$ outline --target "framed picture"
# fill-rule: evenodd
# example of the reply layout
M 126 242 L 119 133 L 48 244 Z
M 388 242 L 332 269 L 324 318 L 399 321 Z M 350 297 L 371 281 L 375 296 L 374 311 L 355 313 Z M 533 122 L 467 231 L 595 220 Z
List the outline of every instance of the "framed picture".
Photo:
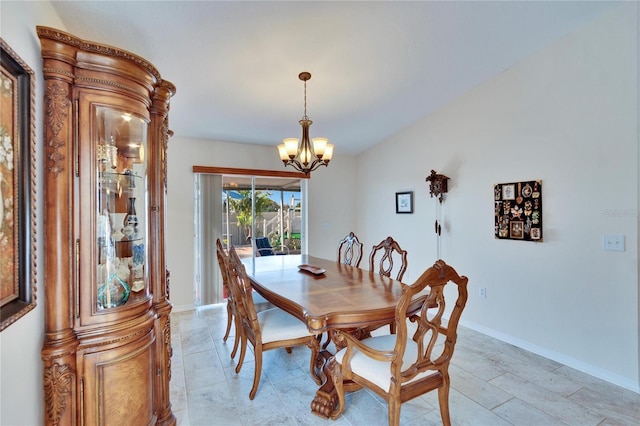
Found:
M 35 188 L 34 184 L 35 162 L 35 128 L 34 73 L 18 55 L 0 37 L 0 245 L 0 331 L 12 324 L 35 307 L 36 294 L 35 281 Z
M 502 188 L 502 199 L 505 200 L 515 200 L 515 184 L 509 184 L 507 185 L 503 185 Z
M 524 231 L 523 222 L 521 221 L 511 221 L 510 224 L 510 238 L 515 239 L 523 239 L 524 237 Z
M 396 213 L 413 213 L 413 191 L 409 191 L 407 192 L 396 192 Z
M 541 236 L 540 235 L 540 228 L 531 228 L 531 232 L 530 232 L 532 241 L 533 240 L 540 240 Z

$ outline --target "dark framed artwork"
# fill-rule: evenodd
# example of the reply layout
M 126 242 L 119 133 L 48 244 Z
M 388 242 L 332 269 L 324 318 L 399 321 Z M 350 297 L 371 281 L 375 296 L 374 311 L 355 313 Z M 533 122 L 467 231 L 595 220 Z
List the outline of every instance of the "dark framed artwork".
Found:
M 542 181 L 538 180 L 494 184 L 494 231 L 496 239 L 507 239 L 542 242 L 543 237 L 542 214 Z
M 523 221 L 519 221 L 511 220 L 510 222 L 510 226 L 509 237 L 512 239 L 523 239 L 524 237 L 524 223 Z
M 0 331 L 12 324 L 36 306 L 35 251 L 35 140 L 35 107 L 34 72 L 0 37 L 0 245 Z
M 396 213 L 413 213 L 413 191 L 408 191 L 406 192 L 396 192 Z
M 515 184 L 503 184 L 502 187 L 502 199 L 505 200 L 515 200 Z

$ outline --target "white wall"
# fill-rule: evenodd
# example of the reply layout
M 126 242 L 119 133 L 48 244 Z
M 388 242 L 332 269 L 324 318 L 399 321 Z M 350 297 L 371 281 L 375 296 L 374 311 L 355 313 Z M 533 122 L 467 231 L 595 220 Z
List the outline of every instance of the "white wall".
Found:
M 290 167 L 284 168 L 275 147 L 276 141 L 272 147 L 173 137 L 169 140 L 168 157 L 168 174 L 167 251 L 168 267 L 171 272 L 171 300 L 175 311 L 192 309 L 194 305 L 194 176 L 192 170 L 193 166 L 229 167 L 284 171 L 295 171 Z M 322 167 L 313 173 L 309 183 L 309 222 L 309 253 L 333 257 L 337 241 L 354 227 L 353 215 L 355 202 L 351 192 L 355 178 L 353 157 L 342 155 L 337 151 L 336 156 L 327 168 Z
M 309 182 L 308 210 L 309 218 L 309 254 L 330 259 L 336 258 L 337 242 L 350 232 L 355 231 L 359 210 L 355 194 L 359 190 L 356 184 L 357 176 L 356 159 L 340 153 L 338 146 L 327 169 L 321 168 L 312 173 L 312 178 Z M 340 141 L 345 144 L 349 141 Z
M 44 420 L 44 396 L 42 376 L 43 372 L 40 353 L 44 339 L 44 287 L 42 247 L 42 198 L 37 201 L 38 244 L 36 248 L 37 262 L 37 279 L 36 308 L 0 333 L 0 424 L 9 426 L 42 424 Z M 0 4 L 0 35 L 9 45 L 29 66 L 35 72 L 35 80 L 37 164 L 36 182 L 38 194 L 42 194 L 43 165 L 42 156 L 43 148 L 42 133 L 43 124 L 42 105 L 43 94 L 42 61 L 40 54 L 40 46 L 35 29 L 36 25 L 45 25 L 65 30 L 58 17 L 49 2 L 16 2 L 3 0 Z
M 436 241 L 433 229 L 436 199 L 429 198 L 426 178 L 432 169 L 450 177 L 449 193 L 442 207 L 444 223 L 441 257 L 469 278 L 470 296 L 462 323 L 639 392 L 638 254 L 638 100 L 638 3 L 629 3 L 513 67 L 364 154 L 358 161 L 357 232 L 368 247 L 391 233 L 409 253 L 408 282 L 436 260 Z M 500 182 L 542 179 L 543 191 L 544 243 L 493 239 L 493 185 Z M 395 215 L 393 193 L 402 190 L 416 190 L 416 206 L 414 215 Z M 625 253 L 602 251 L 602 236 L 607 233 L 626 235 Z M 486 288 L 487 299 L 478 298 L 478 288 Z

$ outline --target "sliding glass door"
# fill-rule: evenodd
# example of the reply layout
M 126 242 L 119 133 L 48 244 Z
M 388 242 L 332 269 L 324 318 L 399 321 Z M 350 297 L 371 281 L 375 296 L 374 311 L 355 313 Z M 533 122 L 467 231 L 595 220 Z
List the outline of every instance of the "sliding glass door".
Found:
M 242 256 L 253 256 L 266 255 L 267 251 L 256 251 L 258 241 L 267 244 L 276 252 L 280 254 L 299 254 L 301 251 L 303 234 L 302 229 L 303 218 L 302 203 L 302 191 L 300 179 L 288 179 L 251 176 L 233 176 L 222 176 L 223 193 L 222 198 L 222 227 L 227 244 L 232 244 Z
M 218 237 L 227 249 L 233 245 L 241 257 L 300 254 L 303 248 L 306 235 L 306 215 L 303 208 L 306 189 L 306 180 L 295 177 L 275 177 L 248 175 L 196 173 L 195 184 L 196 211 L 195 216 L 195 303 L 198 306 L 221 302 L 226 296 L 223 291 L 221 277 L 215 254 L 215 242 Z

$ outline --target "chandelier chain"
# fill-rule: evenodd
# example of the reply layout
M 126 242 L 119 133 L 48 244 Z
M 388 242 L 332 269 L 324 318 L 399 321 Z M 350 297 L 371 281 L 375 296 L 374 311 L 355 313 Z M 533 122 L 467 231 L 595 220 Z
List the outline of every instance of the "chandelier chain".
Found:
M 308 81 L 304 80 L 304 114 L 303 119 L 308 119 L 307 112 L 307 82 Z

